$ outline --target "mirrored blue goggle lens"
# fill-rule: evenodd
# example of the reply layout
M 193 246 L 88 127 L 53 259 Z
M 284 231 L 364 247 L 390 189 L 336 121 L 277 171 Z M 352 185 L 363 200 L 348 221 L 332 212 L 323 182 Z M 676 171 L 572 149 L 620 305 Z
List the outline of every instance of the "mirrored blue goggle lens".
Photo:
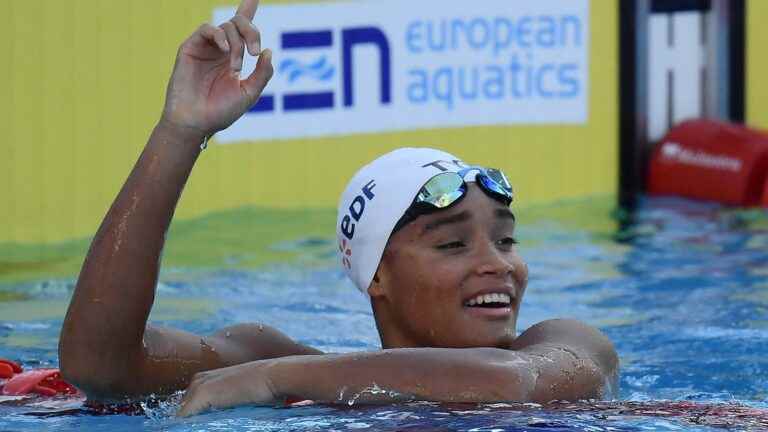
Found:
M 505 190 L 511 195 L 512 193 L 512 187 L 510 183 L 502 171 L 497 169 L 486 169 L 486 175 L 492 180 Z
M 511 186 L 504 175 L 499 170 L 492 170 L 496 172 L 492 174 L 490 169 L 486 173 L 478 174 L 475 180 L 480 183 L 484 189 L 497 195 L 504 199 L 508 206 L 513 200 L 513 195 Z
M 418 194 L 416 201 L 429 204 L 437 208 L 445 208 L 456 202 L 467 191 L 463 179 L 456 173 L 449 172 L 439 174 L 431 178 L 422 188 Z

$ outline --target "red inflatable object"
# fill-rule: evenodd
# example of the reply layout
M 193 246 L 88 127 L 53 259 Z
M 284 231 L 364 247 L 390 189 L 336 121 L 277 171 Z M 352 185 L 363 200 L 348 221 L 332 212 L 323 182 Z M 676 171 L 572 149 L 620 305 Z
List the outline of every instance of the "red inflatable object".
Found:
M 0 379 L 8 379 L 12 377 L 16 374 L 20 373 L 23 371 L 22 367 L 18 364 L 9 360 L 0 359 Z
M 0 394 L 7 396 L 16 396 L 34 394 L 42 396 L 71 395 L 76 395 L 80 393 L 78 389 L 63 380 L 58 369 L 40 369 L 24 372 L 21 366 L 14 362 L 0 358 L 0 380 Z
M 767 176 L 766 181 L 763 189 L 762 206 L 764 207 L 768 207 L 768 178 Z
M 716 201 L 726 204 L 740 206 L 768 205 L 768 135 L 741 126 L 708 120 L 690 120 L 682 123 L 671 129 L 655 148 L 651 158 L 647 191 L 651 194 L 675 195 L 698 199 Z

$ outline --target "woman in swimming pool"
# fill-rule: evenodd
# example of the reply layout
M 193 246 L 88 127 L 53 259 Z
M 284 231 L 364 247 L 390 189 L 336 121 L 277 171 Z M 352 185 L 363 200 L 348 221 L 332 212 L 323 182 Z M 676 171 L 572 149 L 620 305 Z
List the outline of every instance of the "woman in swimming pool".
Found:
M 273 73 L 270 50 L 261 51 L 259 31 L 251 24 L 259 0 L 244 0 L 231 20 L 216 28 L 205 23 L 182 44 L 168 88 L 164 111 L 136 165 L 98 230 L 82 269 L 60 336 L 60 362 L 63 375 L 97 401 L 119 401 L 188 388 L 179 413 L 186 416 L 208 408 L 250 404 L 271 404 L 298 399 L 338 403 L 354 396 L 361 402 L 413 399 L 457 402 L 570 400 L 599 397 L 605 386 L 617 373 L 618 360 L 611 342 L 597 330 L 573 320 L 551 320 L 535 325 L 517 337 L 516 320 L 527 282 L 527 267 L 515 250 L 511 187 L 499 171 L 469 166 L 446 153 L 430 149 L 401 149 L 383 156 L 361 169 L 352 179 L 341 198 L 337 228 L 343 267 L 355 284 L 370 296 L 383 351 L 332 356 L 295 342 L 272 328 L 247 324 L 231 327 L 206 337 L 146 324 L 154 298 L 162 246 L 178 199 L 206 137 L 229 126 L 254 104 Z M 255 71 L 243 81 L 238 77 L 245 49 L 259 57 Z

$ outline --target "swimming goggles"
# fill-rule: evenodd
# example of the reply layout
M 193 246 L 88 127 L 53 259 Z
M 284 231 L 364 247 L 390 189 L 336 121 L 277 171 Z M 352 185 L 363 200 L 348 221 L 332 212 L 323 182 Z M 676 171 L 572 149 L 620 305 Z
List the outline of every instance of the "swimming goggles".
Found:
M 444 209 L 456 204 L 466 195 L 467 187 L 464 178 L 468 172 L 477 171 L 475 181 L 488 196 L 509 206 L 513 200 L 513 192 L 512 187 L 504 173 L 497 169 L 475 166 L 464 168 L 457 172 L 443 172 L 429 179 L 419 191 L 410 207 L 405 212 L 393 229 L 393 233 L 397 231 L 421 215 L 430 213 L 437 210 Z

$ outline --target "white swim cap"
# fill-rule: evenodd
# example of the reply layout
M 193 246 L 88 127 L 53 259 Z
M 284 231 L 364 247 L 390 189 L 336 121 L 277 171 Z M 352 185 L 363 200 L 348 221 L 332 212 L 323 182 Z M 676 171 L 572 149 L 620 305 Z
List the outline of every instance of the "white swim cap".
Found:
M 412 203 L 418 192 L 429 179 L 442 172 L 457 172 L 466 166 L 461 160 L 446 152 L 428 148 L 402 148 L 383 155 L 360 169 L 349 182 L 340 199 L 336 226 L 341 264 L 347 274 L 361 292 L 367 294 L 367 290 L 374 276 L 393 228 Z

